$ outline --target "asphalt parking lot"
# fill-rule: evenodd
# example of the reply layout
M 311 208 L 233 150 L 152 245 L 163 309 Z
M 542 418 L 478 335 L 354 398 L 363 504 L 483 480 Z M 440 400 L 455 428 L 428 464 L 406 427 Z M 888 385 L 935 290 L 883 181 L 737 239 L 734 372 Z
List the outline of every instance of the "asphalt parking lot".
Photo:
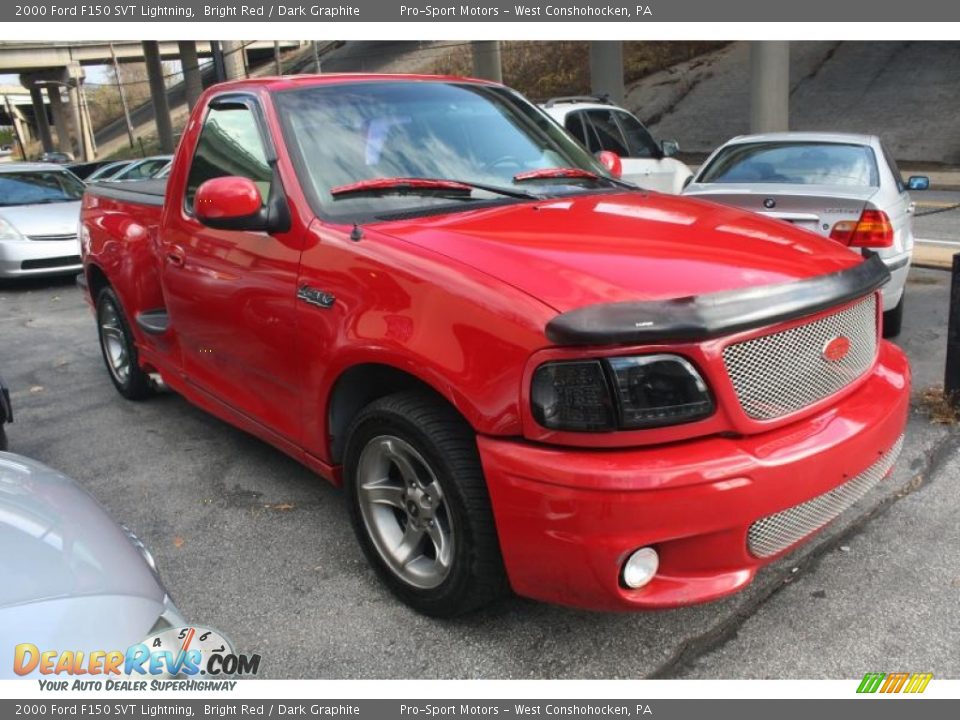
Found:
M 855 678 L 867 671 L 926 671 L 938 677 L 960 677 L 960 624 L 955 613 L 960 593 L 960 432 L 931 422 L 920 396 L 923 390 L 942 381 L 949 282 L 948 272 L 914 269 L 909 282 L 902 344 L 914 363 L 914 405 L 904 451 L 894 475 L 812 543 L 762 572 L 746 592 L 718 603 L 674 611 L 633 614 L 596 614 L 510 599 L 482 613 L 450 622 L 416 616 L 381 587 L 354 541 L 340 493 L 279 452 L 196 409 L 169 392 L 142 403 L 126 402 L 115 392 L 102 365 L 92 317 L 71 279 L 0 284 L 0 370 L 11 387 L 16 421 L 9 429 L 11 450 L 33 457 L 79 480 L 120 521 L 131 527 L 152 549 L 169 590 L 187 619 L 223 630 L 241 651 L 261 653 L 263 675 L 280 678 L 631 678 L 654 677 L 765 678 Z

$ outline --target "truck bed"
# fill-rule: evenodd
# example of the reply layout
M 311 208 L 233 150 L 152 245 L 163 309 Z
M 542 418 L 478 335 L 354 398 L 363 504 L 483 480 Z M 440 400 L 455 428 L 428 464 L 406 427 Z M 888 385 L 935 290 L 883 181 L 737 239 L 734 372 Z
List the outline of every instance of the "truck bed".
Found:
M 100 197 L 110 198 L 123 202 L 128 202 L 140 204 L 162 206 L 167 186 L 167 178 L 157 179 L 140 180 L 127 182 L 111 182 L 107 181 L 95 182 L 88 186 L 87 191 Z

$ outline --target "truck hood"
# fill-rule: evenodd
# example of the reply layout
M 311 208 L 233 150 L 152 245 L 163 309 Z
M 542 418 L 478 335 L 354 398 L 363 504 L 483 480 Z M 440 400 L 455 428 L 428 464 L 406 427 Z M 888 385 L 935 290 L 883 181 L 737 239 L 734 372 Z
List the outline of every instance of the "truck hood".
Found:
M 862 262 L 862 258 L 838 244 L 780 221 L 707 202 L 653 193 L 633 192 L 570 197 L 453 214 L 378 224 L 377 230 L 468 264 L 531 295 L 560 312 L 600 303 L 669 299 L 795 281 L 842 270 Z
M 0 218 L 4 219 L 25 236 L 76 235 L 78 227 L 81 201 L 69 201 L 65 202 L 12 206 L 0 206 Z

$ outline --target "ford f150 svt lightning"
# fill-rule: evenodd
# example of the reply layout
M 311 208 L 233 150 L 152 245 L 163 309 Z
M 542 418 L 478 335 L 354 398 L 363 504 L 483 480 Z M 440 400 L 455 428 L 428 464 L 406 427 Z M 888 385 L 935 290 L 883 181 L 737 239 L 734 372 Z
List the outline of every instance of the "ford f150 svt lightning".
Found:
M 333 75 L 251 80 L 215 86 L 205 93 L 184 130 L 168 180 L 90 186 L 80 214 L 83 273 L 109 375 L 121 394 L 136 401 L 151 394 L 151 373 L 192 402 L 283 450 L 345 490 L 355 532 L 371 563 L 394 593 L 421 612 L 443 616 L 472 610 L 510 589 L 526 597 L 596 609 L 661 608 L 708 601 L 744 588 L 762 565 L 806 540 L 888 475 L 901 446 L 908 404 L 910 367 L 901 351 L 881 339 L 879 289 L 890 277 L 882 262 L 783 222 L 708 202 L 641 191 L 617 179 L 617 156 L 592 157 L 537 108 L 503 85 L 452 77 Z

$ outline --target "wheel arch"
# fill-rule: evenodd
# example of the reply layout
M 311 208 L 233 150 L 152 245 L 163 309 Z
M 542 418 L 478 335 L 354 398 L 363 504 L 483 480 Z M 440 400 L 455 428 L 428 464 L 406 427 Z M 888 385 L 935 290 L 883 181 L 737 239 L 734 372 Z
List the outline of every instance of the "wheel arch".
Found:
M 337 465 L 342 462 L 349 427 L 359 412 L 370 403 L 382 397 L 398 392 L 409 390 L 420 390 L 437 398 L 448 405 L 473 427 L 468 418 L 446 395 L 429 382 L 405 369 L 379 362 L 363 362 L 344 368 L 332 384 L 326 406 L 326 419 L 328 450 L 331 463 Z
M 99 295 L 103 288 L 111 285 L 106 273 L 97 263 L 88 263 L 84 271 L 87 281 L 88 290 L 92 303 L 96 304 Z

